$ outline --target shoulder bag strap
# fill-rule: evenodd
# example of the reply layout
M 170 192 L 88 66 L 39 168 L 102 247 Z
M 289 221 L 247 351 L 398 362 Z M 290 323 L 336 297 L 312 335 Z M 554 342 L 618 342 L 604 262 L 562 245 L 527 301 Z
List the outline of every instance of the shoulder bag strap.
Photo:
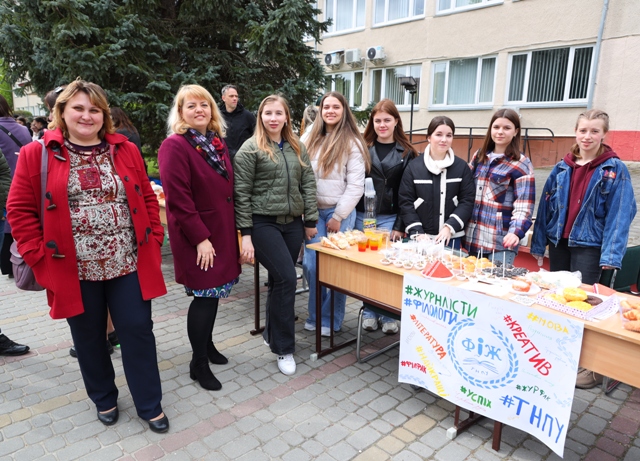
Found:
M 42 229 L 43 225 L 44 218 L 46 185 L 47 181 L 48 163 L 48 155 L 46 147 L 44 142 L 41 138 L 37 141 L 42 145 L 41 176 L 41 212 L 40 219 Z
M 0 125 L 0 130 L 4 131 L 13 141 L 20 149 L 24 144 L 19 141 L 9 130 L 2 125 Z

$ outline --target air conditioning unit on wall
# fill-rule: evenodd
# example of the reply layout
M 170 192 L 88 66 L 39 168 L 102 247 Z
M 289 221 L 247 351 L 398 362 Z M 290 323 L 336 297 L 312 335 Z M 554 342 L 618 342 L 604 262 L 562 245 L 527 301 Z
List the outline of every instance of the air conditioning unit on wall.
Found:
M 387 58 L 384 52 L 384 48 L 381 46 L 372 46 L 367 49 L 367 58 L 371 61 L 375 63 L 382 63 Z
M 363 65 L 360 50 L 356 48 L 357 49 L 349 49 L 345 51 L 345 63 L 351 67 L 360 67 Z
M 332 52 L 334 53 L 329 53 L 325 55 L 324 62 L 328 67 L 335 68 L 339 67 L 341 63 L 341 54 L 337 52 Z

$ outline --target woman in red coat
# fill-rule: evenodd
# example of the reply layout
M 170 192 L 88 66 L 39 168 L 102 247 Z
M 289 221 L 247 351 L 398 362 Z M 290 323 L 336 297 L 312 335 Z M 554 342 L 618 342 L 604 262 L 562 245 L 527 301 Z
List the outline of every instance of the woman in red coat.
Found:
M 44 137 L 48 153 L 48 172 L 45 192 L 41 192 L 40 178 L 42 145 L 36 141 L 22 147 L 8 200 L 8 215 L 19 250 L 25 261 L 33 270 L 37 280 L 46 290 L 52 318 L 66 318 L 70 327 L 87 393 L 97 407 L 98 419 L 107 426 L 118 420 L 117 389 L 114 381 L 115 373 L 104 339 L 108 305 L 120 338 L 124 371 L 138 415 L 148 421 L 153 432 L 166 432 L 170 425 L 160 405 L 162 396 L 151 313 L 151 299 L 166 293 L 161 267 L 160 247 L 163 239 L 163 230 L 159 218 L 159 207 L 146 175 L 144 165 L 136 147 L 123 136 L 114 133 L 105 91 L 97 85 L 76 79 L 59 95 L 53 110 L 53 119 Z
M 209 369 L 209 360 L 214 364 L 226 364 L 229 360 L 214 347 L 212 333 L 218 308 L 219 298 L 226 298 L 237 281 L 240 271 L 238 241 L 236 233 L 233 196 L 234 176 L 227 148 L 223 138 L 225 131 L 224 121 L 212 96 L 205 88 L 197 85 L 185 85 L 178 91 L 167 123 L 172 134 L 162 144 L 159 150 L 158 159 L 166 202 L 167 221 L 171 247 L 174 258 L 176 281 L 184 285 L 187 295 L 194 296 L 189 308 L 187 319 L 187 330 L 193 353 L 189 376 L 207 390 L 220 390 L 221 384 Z

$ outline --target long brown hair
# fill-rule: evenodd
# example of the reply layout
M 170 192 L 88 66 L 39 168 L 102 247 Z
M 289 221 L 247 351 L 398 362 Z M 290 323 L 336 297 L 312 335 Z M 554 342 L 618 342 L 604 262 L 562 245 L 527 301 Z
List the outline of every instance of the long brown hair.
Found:
M 393 140 L 404 148 L 403 157 L 405 157 L 411 153 L 416 156 L 415 150 L 406 135 L 403 128 L 402 120 L 395 104 L 391 99 L 382 99 L 373 107 L 371 114 L 364 132 L 364 138 L 367 145 L 369 147 L 373 146 L 377 136 L 374 125 L 374 118 L 377 113 L 381 112 L 389 114 L 395 119 L 396 123 L 393 134 Z
M 576 122 L 575 129 L 577 131 L 579 124 L 581 119 L 590 120 L 603 120 L 603 131 L 605 135 L 609 130 L 609 117 L 607 113 L 601 110 L 597 109 L 591 109 L 580 114 Z M 570 151 L 577 159 L 581 158 L 580 155 L 580 150 L 577 143 L 572 146 Z M 601 144 L 596 155 L 596 157 L 600 156 L 605 150 L 605 146 Z
M 262 118 L 264 107 L 269 104 L 277 102 L 281 103 L 284 108 L 286 116 L 286 121 L 281 133 L 282 139 L 288 142 L 294 150 L 301 165 L 306 166 L 301 158 L 301 150 L 299 138 L 293 132 L 291 125 L 291 118 L 289 105 L 284 97 L 275 94 L 265 97 L 259 106 L 255 134 L 257 151 L 262 151 L 268 154 L 269 158 L 275 163 L 277 163 L 277 159 L 274 154 L 273 149 L 273 143 L 266 130 Z
M 127 115 L 124 110 L 118 107 L 111 107 L 111 117 L 114 123 L 114 128 L 117 130 L 123 128 L 132 132 L 138 133 L 138 131 L 131 121 Z
M 505 157 L 511 160 L 520 160 L 521 154 L 520 149 L 521 139 L 519 115 L 512 109 L 500 109 L 494 113 L 486 133 L 483 145 L 478 152 L 476 156 L 476 161 L 480 163 L 485 161 L 488 153 L 493 151 L 495 148 L 495 143 L 492 138 L 491 134 L 491 130 L 494 123 L 498 118 L 506 118 L 514 125 L 516 132 L 513 138 L 505 151 Z
M 336 164 L 342 165 L 346 164 L 354 142 L 360 151 L 364 161 L 366 171 L 370 171 L 371 161 L 365 141 L 357 128 L 357 124 L 346 99 L 341 93 L 333 91 L 325 94 L 322 99 L 319 106 L 320 110 L 306 143 L 308 153 L 312 159 L 318 158 L 318 172 L 321 177 L 326 177 L 333 169 Z M 331 133 L 327 133 L 322 113 L 325 100 L 330 97 L 336 98 L 342 106 L 343 110 L 342 118 L 334 128 Z
M 58 97 L 53 108 L 52 115 L 52 120 L 47 127 L 51 130 L 58 128 L 62 130 L 65 139 L 69 139 L 69 132 L 65 121 L 62 116 L 69 100 L 80 92 L 85 93 L 93 105 L 101 109 L 103 116 L 103 125 L 98 134 L 99 139 L 103 140 L 106 133 L 112 134 L 115 130 L 110 115 L 110 111 L 106 92 L 97 84 L 85 81 L 78 78 L 67 86 Z

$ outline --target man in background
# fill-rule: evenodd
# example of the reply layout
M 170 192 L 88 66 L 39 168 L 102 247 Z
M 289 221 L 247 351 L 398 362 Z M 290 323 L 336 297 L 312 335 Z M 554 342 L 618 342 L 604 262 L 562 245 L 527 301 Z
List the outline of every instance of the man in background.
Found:
M 237 88 L 233 85 L 226 85 L 221 92 L 222 103 L 219 106 L 226 123 L 227 127 L 225 140 L 232 160 L 235 154 L 246 140 L 252 136 L 254 132 L 256 124 L 256 118 L 252 113 L 245 109 L 243 105 L 239 103 L 239 98 Z

